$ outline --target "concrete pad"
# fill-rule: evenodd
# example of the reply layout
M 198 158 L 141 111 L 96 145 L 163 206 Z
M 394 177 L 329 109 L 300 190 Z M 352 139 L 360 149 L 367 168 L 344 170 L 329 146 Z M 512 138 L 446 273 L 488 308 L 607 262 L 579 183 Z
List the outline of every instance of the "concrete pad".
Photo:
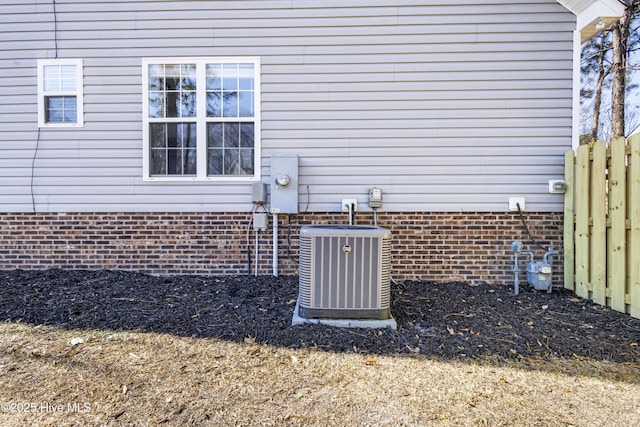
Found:
M 297 326 L 307 324 L 322 324 L 335 327 L 354 328 L 374 328 L 378 329 L 385 328 L 397 329 L 397 324 L 393 316 L 388 319 L 334 319 L 316 318 L 310 319 L 299 317 L 299 302 L 297 302 L 294 311 L 292 322 L 292 326 Z

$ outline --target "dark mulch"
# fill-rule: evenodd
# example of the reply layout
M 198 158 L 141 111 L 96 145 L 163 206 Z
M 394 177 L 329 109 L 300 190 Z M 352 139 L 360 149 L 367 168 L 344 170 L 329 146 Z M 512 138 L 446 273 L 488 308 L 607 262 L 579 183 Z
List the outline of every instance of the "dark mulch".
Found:
M 227 277 L 205 277 L 191 276 L 159 277 L 120 271 L 15 270 L 0 272 L 0 320 L 42 325 L 54 325 L 69 329 L 86 328 L 167 333 L 181 336 L 208 337 L 240 342 L 250 337 L 258 343 L 295 348 L 313 347 L 329 351 L 353 351 L 377 354 L 405 354 L 418 353 L 439 357 L 459 359 L 493 357 L 509 359 L 536 357 L 573 357 L 622 362 L 637 362 L 640 358 L 640 321 L 580 298 L 563 289 L 554 289 L 551 294 L 533 291 L 525 285 L 517 297 L 509 285 L 490 285 L 470 286 L 464 283 L 442 283 L 411 281 L 392 285 L 392 313 L 398 323 L 398 331 L 337 328 L 319 325 L 290 326 L 298 290 L 298 277 L 245 276 Z

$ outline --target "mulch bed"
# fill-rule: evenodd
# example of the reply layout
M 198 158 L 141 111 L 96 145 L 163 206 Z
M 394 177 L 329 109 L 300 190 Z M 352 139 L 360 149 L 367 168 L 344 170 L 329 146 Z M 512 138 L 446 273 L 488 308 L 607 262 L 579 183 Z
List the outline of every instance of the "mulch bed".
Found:
M 181 336 L 213 338 L 238 342 L 249 342 L 294 348 L 315 348 L 327 351 L 379 354 L 420 354 L 451 359 L 488 358 L 510 359 L 529 358 L 582 358 L 620 362 L 637 362 L 640 358 L 640 321 L 575 296 L 571 291 L 555 288 L 551 294 L 535 291 L 524 285 L 517 296 L 510 285 L 478 285 L 409 281 L 392 285 L 392 313 L 398 324 L 398 330 L 351 329 L 317 325 L 290 326 L 298 290 L 298 278 L 291 276 L 257 276 L 210 277 L 190 276 L 159 277 L 131 272 L 115 271 L 56 270 L 40 271 L 0 271 L 0 321 L 57 326 L 69 329 L 102 329 L 165 333 Z

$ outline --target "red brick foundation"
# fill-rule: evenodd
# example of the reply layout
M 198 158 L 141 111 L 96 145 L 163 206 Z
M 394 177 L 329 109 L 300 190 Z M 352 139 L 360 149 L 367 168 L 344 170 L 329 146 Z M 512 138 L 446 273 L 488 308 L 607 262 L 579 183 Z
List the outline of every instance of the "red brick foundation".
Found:
M 128 213 L 26 214 L 0 213 L 0 269 L 41 269 L 52 268 L 75 269 L 111 269 L 132 270 L 159 275 L 182 274 L 232 275 L 248 273 L 247 254 L 247 229 L 250 213 L 223 214 L 217 213 Z M 461 281 L 472 283 L 513 283 L 513 255 L 511 244 L 513 240 L 521 240 L 527 250 L 535 250 L 538 257 L 544 252 L 530 243 L 517 213 L 494 212 L 434 213 L 378 213 L 378 225 L 392 231 L 392 277 L 397 280 L 433 280 L 442 282 Z M 297 274 L 298 238 L 300 226 L 313 223 L 326 224 L 345 223 L 346 214 L 330 213 L 305 213 L 279 216 L 279 275 Z M 525 219 L 532 234 L 543 246 L 552 246 L 562 253 L 562 216 L 551 213 L 527 213 Z M 269 230 L 259 233 L 258 274 L 273 274 L 271 216 Z M 554 284 L 562 284 L 562 258 L 558 255 L 554 260 Z M 252 263 L 250 273 L 255 273 L 255 234 L 252 228 L 249 232 L 249 249 Z M 372 224 L 372 214 L 362 213 L 355 218 L 361 224 Z

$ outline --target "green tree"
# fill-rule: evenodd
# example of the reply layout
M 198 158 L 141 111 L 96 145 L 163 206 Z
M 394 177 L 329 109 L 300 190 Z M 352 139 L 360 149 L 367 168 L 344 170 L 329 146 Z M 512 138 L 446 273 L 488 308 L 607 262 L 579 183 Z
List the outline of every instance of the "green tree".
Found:
M 582 143 L 588 143 L 600 139 L 607 139 L 606 134 L 613 138 L 627 135 L 633 131 L 638 120 L 636 112 L 629 103 L 629 95 L 638 88 L 631 78 L 640 65 L 636 52 L 640 46 L 640 35 L 638 29 L 640 22 L 640 0 L 627 0 L 625 14 L 614 24 L 583 44 L 581 55 L 581 69 L 583 81 L 581 96 L 583 110 L 587 110 L 587 115 L 590 119 L 590 126 L 580 139 Z M 611 93 L 605 93 L 609 88 Z

